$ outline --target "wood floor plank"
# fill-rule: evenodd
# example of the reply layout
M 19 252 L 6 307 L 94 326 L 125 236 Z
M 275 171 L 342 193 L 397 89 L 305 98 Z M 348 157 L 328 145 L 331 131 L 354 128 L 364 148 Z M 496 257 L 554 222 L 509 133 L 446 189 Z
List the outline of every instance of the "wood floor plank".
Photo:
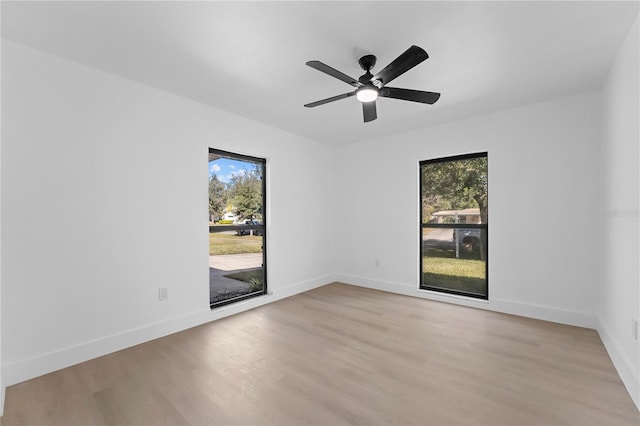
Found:
M 124 350 L 7 388 L 3 425 L 136 425 L 454 425 L 640 425 L 640 416 L 618 376 L 596 331 L 393 294 L 336 283 L 220 320 Z

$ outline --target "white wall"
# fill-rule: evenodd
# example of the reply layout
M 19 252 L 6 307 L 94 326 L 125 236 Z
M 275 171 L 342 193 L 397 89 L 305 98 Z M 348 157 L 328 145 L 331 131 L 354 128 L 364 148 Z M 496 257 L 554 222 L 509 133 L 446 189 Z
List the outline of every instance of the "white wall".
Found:
M 639 55 L 640 49 L 638 19 L 635 23 L 620 50 L 606 80 L 604 88 L 604 119 L 603 136 L 605 148 L 603 182 L 605 197 L 601 210 L 604 245 L 604 273 L 599 287 L 597 313 L 599 322 L 598 331 L 636 404 L 640 409 L 640 354 L 638 342 L 632 335 L 632 319 L 639 320 L 639 287 L 640 283 L 639 264 L 640 255 L 638 238 L 639 200 L 640 133 L 638 121 L 640 116 Z
M 339 149 L 337 163 L 340 198 L 338 204 L 352 216 L 341 233 L 337 280 L 417 296 L 443 300 L 555 321 L 591 327 L 595 326 L 595 287 L 602 261 L 597 254 L 598 241 L 594 234 L 602 214 L 598 199 L 600 144 L 600 94 L 595 92 L 528 106 L 395 136 L 347 146 Z M 422 160 L 488 150 L 489 179 L 489 301 L 475 301 L 418 290 L 419 250 L 418 162 Z M 380 259 L 380 267 L 374 266 L 374 258 Z
M 2 300 L 1 296 L 2 292 L 2 254 L 1 233 L 2 227 L 0 226 L 0 418 L 3 414 L 5 395 L 5 386 L 3 378 L 2 349 Z M 1 157 L 2 145 L 1 141 L 2 139 L 0 136 L 0 189 L 2 180 L 1 178 L 2 174 Z M 2 202 L 1 189 L 0 192 L 0 225 L 2 223 L 1 216 L 1 208 Z M 1 106 L 2 102 L 0 102 L 0 134 L 1 132 L 2 125 L 1 112 L 2 110 Z M 0 71 L 2 62 L 1 45 L 0 46 Z M 0 87 L 0 101 L 2 98 L 1 84 Z M 0 22 L 2 21 L 1 16 L 1 6 L 0 9 Z M 0 33 L 1 31 L 1 23 L 0 25 Z
M 332 233 L 320 226 L 333 195 L 332 149 L 315 142 L 7 41 L 2 40 L 2 245 L 3 249 L 2 350 L 6 386 L 93 357 L 321 285 L 333 281 Z M 209 306 L 207 198 L 207 159 L 209 146 L 267 158 L 268 210 L 268 285 L 273 294 L 210 312 Z M 169 300 L 160 303 L 157 299 L 158 287 L 168 287 Z

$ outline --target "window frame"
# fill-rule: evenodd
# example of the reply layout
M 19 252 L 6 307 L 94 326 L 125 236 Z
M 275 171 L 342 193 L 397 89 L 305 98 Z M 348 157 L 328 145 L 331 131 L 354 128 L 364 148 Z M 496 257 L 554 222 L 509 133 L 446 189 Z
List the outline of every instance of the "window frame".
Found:
M 423 166 L 431 164 L 478 158 L 487 158 L 487 183 L 488 181 L 488 151 L 442 157 L 419 161 L 418 173 L 419 177 L 418 199 L 419 205 L 419 263 L 418 290 L 449 294 L 483 300 L 489 300 L 489 239 L 488 212 L 486 223 L 475 224 L 465 223 L 445 223 L 435 224 L 423 223 L 424 206 L 422 200 L 423 176 L 422 170 Z M 485 231 L 485 272 L 486 294 L 478 294 L 452 289 L 431 286 L 424 284 L 424 254 L 423 233 L 425 228 L 479 229 Z
M 262 225 L 209 225 L 209 233 L 223 231 L 254 230 L 258 230 L 262 231 L 262 259 L 263 281 L 263 287 L 261 292 L 255 292 L 227 299 L 214 303 L 210 303 L 210 309 L 213 309 L 255 297 L 263 296 L 268 294 L 267 263 L 267 196 L 266 192 L 267 184 L 266 158 L 251 156 L 209 147 L 208 154 L 209 161 L 212 161 L 212 155 L 235 160 L 252 163 L 260 165 L 262 178 L 261 186 L 262 196 Z

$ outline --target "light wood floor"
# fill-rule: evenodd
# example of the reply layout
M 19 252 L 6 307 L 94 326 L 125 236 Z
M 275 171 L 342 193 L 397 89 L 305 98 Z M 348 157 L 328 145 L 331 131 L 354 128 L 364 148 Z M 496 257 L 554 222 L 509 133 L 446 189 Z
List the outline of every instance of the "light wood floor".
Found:
M 431 425 L 467 424 L 550 425 L 570 424 L 639 425 L 640 417 L 595 331 L 408 297 L 339 284 L 334 284 L 43 376 L 8 388 L 2 425 L 82 424 L 315 425 Z

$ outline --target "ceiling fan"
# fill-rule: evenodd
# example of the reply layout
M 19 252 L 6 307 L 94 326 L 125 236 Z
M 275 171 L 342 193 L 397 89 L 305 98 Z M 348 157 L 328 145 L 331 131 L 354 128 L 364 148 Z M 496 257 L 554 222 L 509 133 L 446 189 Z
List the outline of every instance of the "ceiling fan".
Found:
M 314 107 L 354 96 L 362 103 L 363 108 L 364 122 L 369 122 L 377 119 L 376 102 L 378 96 L 429 104 L 433 104 L 439 99 L 440 93 L 392 87 L 385 86 L 390 82 L 428 58 L 426 51 L 417 46 L 413 45 L 388 65 L 376 74 L 372 75 L 371 70 L 375 65 L 377 58 L 373 55 L 366 55 L 362 57 L 358 61 L 365 74 L 361 76 L 357 80 L 317 60 L 307 61 L 306 65 L 356 87 L 355 91 L 349 92 L 303 105 L 307 107 Z

